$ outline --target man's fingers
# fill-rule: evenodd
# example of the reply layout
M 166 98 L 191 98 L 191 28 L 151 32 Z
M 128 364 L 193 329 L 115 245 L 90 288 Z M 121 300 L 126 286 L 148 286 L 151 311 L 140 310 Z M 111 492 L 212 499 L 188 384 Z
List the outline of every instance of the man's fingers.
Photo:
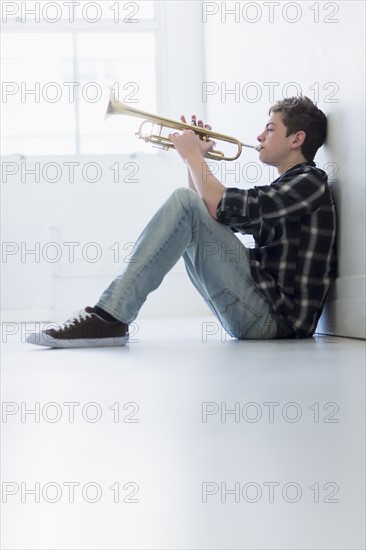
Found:
M 196 126 L 200 128 L 210 130 L 212 129 L 211 125 L 207 124 L 204 123 L 202 119 L 197 120 L 197 116 L 194 114 L 192 115 L 191 116 L 191 126 Z M 197 133 L 200 140 L 202 140 L 208 142 L 209 140 L 208 136 L 201 134 Z M 187 123 L 186 118 L 183 114 L 182 116 L 181 114 L 180 119 L 183 123 Z M 174 136 L 179 135 L 182 135 L 175 132 L 176 133 L 171 134 Z

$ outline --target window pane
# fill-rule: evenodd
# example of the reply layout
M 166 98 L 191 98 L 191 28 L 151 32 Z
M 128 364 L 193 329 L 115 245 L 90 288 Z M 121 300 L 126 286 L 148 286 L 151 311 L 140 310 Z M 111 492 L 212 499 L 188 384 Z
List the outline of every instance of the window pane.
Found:
M 73 57 L 72 36 L 68 33 L 57 34 L 39 33 L 2 33 L 2 136 L 2 154 L 75 154 L 75 106 L 69 97 L 70 90 L 63 84 L 72 80 Z
M 144 151 L 148 153 L 156 152 L 152 147 L 136 139 L 135 133 L 143 120 L 134 118 L 117 116 L 104 119 L 110 93 L 112 88 L 116 98 L 138 109 L 156 113 L 155 33 L 80 33 L 76 35 L 78 74 L 74 75 L 73 35 L 65 32 L 52 34 L 46 33 L 2 33 L 3 78 L 2 91 L 2 154 L 45 155 L 76 154 L 76 131 L 80 132 L 80 154 L 120 154 Z
M 140 151 L 153 152 L 151 147 L 142 142 L 138 142 L 134 134 L 143 120 L 123 116 L 112 116 L 105 122 L 104 118 L 110 93 L 112 89 L 119 100 L 130 105 L 135 108 L 156 113 L 155 45 L 153 33 L 115 34 L 78 34 L 78 45 L 80 88 L 80 119 L 81 153 L 86 154 L 121 153 L 129 153 Z

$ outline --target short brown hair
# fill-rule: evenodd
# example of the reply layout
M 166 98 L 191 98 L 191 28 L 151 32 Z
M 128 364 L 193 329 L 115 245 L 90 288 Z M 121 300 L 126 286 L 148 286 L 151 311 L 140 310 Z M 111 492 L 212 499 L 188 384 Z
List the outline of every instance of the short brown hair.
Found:
M 327 120 L 325 115 L 307 96 L 286 98 L 278 101 L 270 108 L 269 113 L 276 112 L 280 112 L 282 121 L 287 129 L 287 136 L 299 131 L 303 131 L 307 134 L 305 140 L 301 148 L 301 152 L 307 161 L 313 161 L 317 150 L 322 146 L 326 139 L 327 129 Z

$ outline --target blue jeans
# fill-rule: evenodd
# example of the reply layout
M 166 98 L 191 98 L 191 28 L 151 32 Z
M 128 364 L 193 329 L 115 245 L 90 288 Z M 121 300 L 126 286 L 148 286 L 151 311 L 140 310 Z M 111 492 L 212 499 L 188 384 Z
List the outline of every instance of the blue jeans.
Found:
M 271 306 L 255 286 L 251 276 L 248 251 L 231 230 L 211 217 L 204 203 L 197 193 L 187 188 L 181 188 L 176 190 L 157 212 L 141 234 L 136 244 L 135 251 L 123 272 L 115 278 L 102 295 L 97 305 L 117 319 L 130 325 L 136 318 L 149 293 L 158 288 L 164 277 L 183 255 L 188 274 L 193 284 L 216 316 L 228 334 L 239 339 L 267 339 L 287 337 L 286 331 L 272 312 Z

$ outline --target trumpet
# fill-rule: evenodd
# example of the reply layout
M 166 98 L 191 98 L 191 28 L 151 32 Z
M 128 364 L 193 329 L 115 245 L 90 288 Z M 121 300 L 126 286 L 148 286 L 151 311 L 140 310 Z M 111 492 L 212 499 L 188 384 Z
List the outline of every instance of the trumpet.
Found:
M 215 160 L 225 160 L 227 161 L 236 160 L 241 154 L 243 147 L 251 148 L 259 151 L 261 146 L 249 145 L 242 142 L 235 138 L 222 134 L 217 133 L 210 130 L 178 121 L 173 120 L 156 115 L 136 109 L 116 100 L 112 91 L 111 93 L 107 109 L 105 119 L 115 114 L 134 116 L 139 117 L 144 119 L 135 135 L 147 143 L 151 143 L 154 146 L 166 150 L 174 148 L 174 146 L 170 139 L 162 134 L 164 128 L 174 130 L 193 130 L 202 140 L 207 141 L 211 139 L 230 143 L 236 146 L 236 152 L 231 156 L 226 156 L 223 152 L 214 149 L 207 153 L 206 157 Z M 151 133 L 155 125 L 161 128 L 155 133 Z M 152 124 L 150 131 L 146 131 L 147 124 Z

